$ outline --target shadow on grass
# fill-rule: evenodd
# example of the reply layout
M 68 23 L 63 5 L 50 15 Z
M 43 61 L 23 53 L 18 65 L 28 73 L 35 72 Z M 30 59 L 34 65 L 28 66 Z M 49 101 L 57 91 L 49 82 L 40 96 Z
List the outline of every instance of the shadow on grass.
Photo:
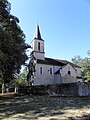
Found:
M 90 120 L 90 114 L 84 114 L 81 116 L 76 116 L 75 118 L 73 117 L 68 117 L 69 120 Z
M 12 97 L 8 96 L 10 97 L 0 97 L 0 119 L 10 118 L 14 117 L 12 118 L 18 119 L 16 118 L 30 120 L 38 119 L 40 117 L 51 116 L 62 115 L 65 113 L 61 111 L 67 108 L 72 109 L 74 109 L 86 107 L 90 107 L 90 97 L 56 97 L 40 96 L 10 96 Z M 72 117 L 67 118 L 73 120 L 74 118 Z M 60 119 L 56 119 L 52 118 L 54 119 L 49 119 L 52 120 L 58 120 Z M 90 115 L 87 115 L 87 120 L 89 116 L 90 119 Z M 83 118 L 86 116 L 84 115 L 85 116 L 81 116 L 81 118 Z

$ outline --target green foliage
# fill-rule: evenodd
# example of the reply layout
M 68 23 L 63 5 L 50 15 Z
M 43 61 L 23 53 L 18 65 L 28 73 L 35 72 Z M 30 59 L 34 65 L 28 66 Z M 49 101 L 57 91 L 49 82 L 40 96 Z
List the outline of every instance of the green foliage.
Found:
M 22 72 L 21 72 L 16 80 L 16 83 L 19 85 L 26 85 L 27 81 L 27 75 L 28 71 L 26 66 Z
M 89 57 L 83 58 L 79 57 L 81 56 L 77 56 L 73 58 L 72 57 L 72 62 L 79 65 L 81 68 L 82 66 L 83 77 L 88 81 L 90 81 L 90 58 Z M 88 55 L 89 55 L 89 54 L 88 53 Z
M 78 55 L 76 56 L 73 58 L 72 57 L 72 62 L 75 64 L 80 64 L 82 62 L 82 58 Z
M 18 75 L 17 74 L 16 79 L 12 80 L 9 85 L 10 86 L 15 86 L 13 87 L 18 86 L 20 85 L 21 86 L 25 86 L 27 83 L 27 76 L 28 70 L 26 66 L 23 71 Z
M 5 83 L 7 83 L 11 81 L 13 79 L 14 79 L 15 74 L 19 73 L 21 68 L 21 65 L 23 65 L 27 59 L 28 58 L 25 52 L 26 52 L 25 36 L 23 32 L 19 26 L 18 24 L 19 22 L 18 18 L 10 14 L 11 5 L 10 4 L 7 0 L 2 0 L 2 1 L 0 0 L 0 79 L 3 79 Z

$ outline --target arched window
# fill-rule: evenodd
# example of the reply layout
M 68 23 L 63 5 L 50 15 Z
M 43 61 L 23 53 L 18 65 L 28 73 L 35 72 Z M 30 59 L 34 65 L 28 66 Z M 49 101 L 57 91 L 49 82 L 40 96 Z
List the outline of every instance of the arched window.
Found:
M 68 75 L 71 75 L 71 73 L 72 72 L 68 71 Z
M 50 75 L 54 74 L 53 73 L 52 69 L 51 67 L 49 71 Z
M 38 42 L 38 49 L 40 52 L 40 42 Z
M 43 69 L 44 68 L 40 67 L 40 75 L 44 74 L 43 73 Z

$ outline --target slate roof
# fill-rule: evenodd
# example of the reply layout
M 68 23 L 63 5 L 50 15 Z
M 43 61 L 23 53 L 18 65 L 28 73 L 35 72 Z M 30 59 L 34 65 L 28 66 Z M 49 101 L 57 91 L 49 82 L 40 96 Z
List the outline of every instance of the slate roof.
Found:
M 42 64 L 52 65 L 61 66 L 67 65 L 68 63 L 72 66 L 78 68 L 79 68 L 81 67 L 77 65 L 70 62 L 66 60 L 62 60 L 50 58 L 45 58 L 45 60 L 43 60 L 37 59 L 37 63 Z
M 40 28 L 39 30 L 39 25 L 36 26 L 35 36 L 34 34 L 34 39 L 40 40 L 44 40 L 41 38 Z

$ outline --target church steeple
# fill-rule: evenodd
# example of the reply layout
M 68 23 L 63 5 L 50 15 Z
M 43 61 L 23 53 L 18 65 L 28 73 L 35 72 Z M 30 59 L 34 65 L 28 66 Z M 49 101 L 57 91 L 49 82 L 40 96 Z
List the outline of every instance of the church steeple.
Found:
M 36 29 L 33 40 L 32 39 L 31 46 L 32 48 L 31 53 L 33 50 L 33 54 L 36 59 L 39 59 L 44 60 L 44 53 L 45 55 L 44 48 L 44 40 L 42 39 L 39 27 L 39 24 L 38 26 L 37 24 Z
M 34 39 L 37 39 L 42 40 L 40 31 L 39 26 L 38 24 L 36 27 L 35 35 L 34 33 Z

